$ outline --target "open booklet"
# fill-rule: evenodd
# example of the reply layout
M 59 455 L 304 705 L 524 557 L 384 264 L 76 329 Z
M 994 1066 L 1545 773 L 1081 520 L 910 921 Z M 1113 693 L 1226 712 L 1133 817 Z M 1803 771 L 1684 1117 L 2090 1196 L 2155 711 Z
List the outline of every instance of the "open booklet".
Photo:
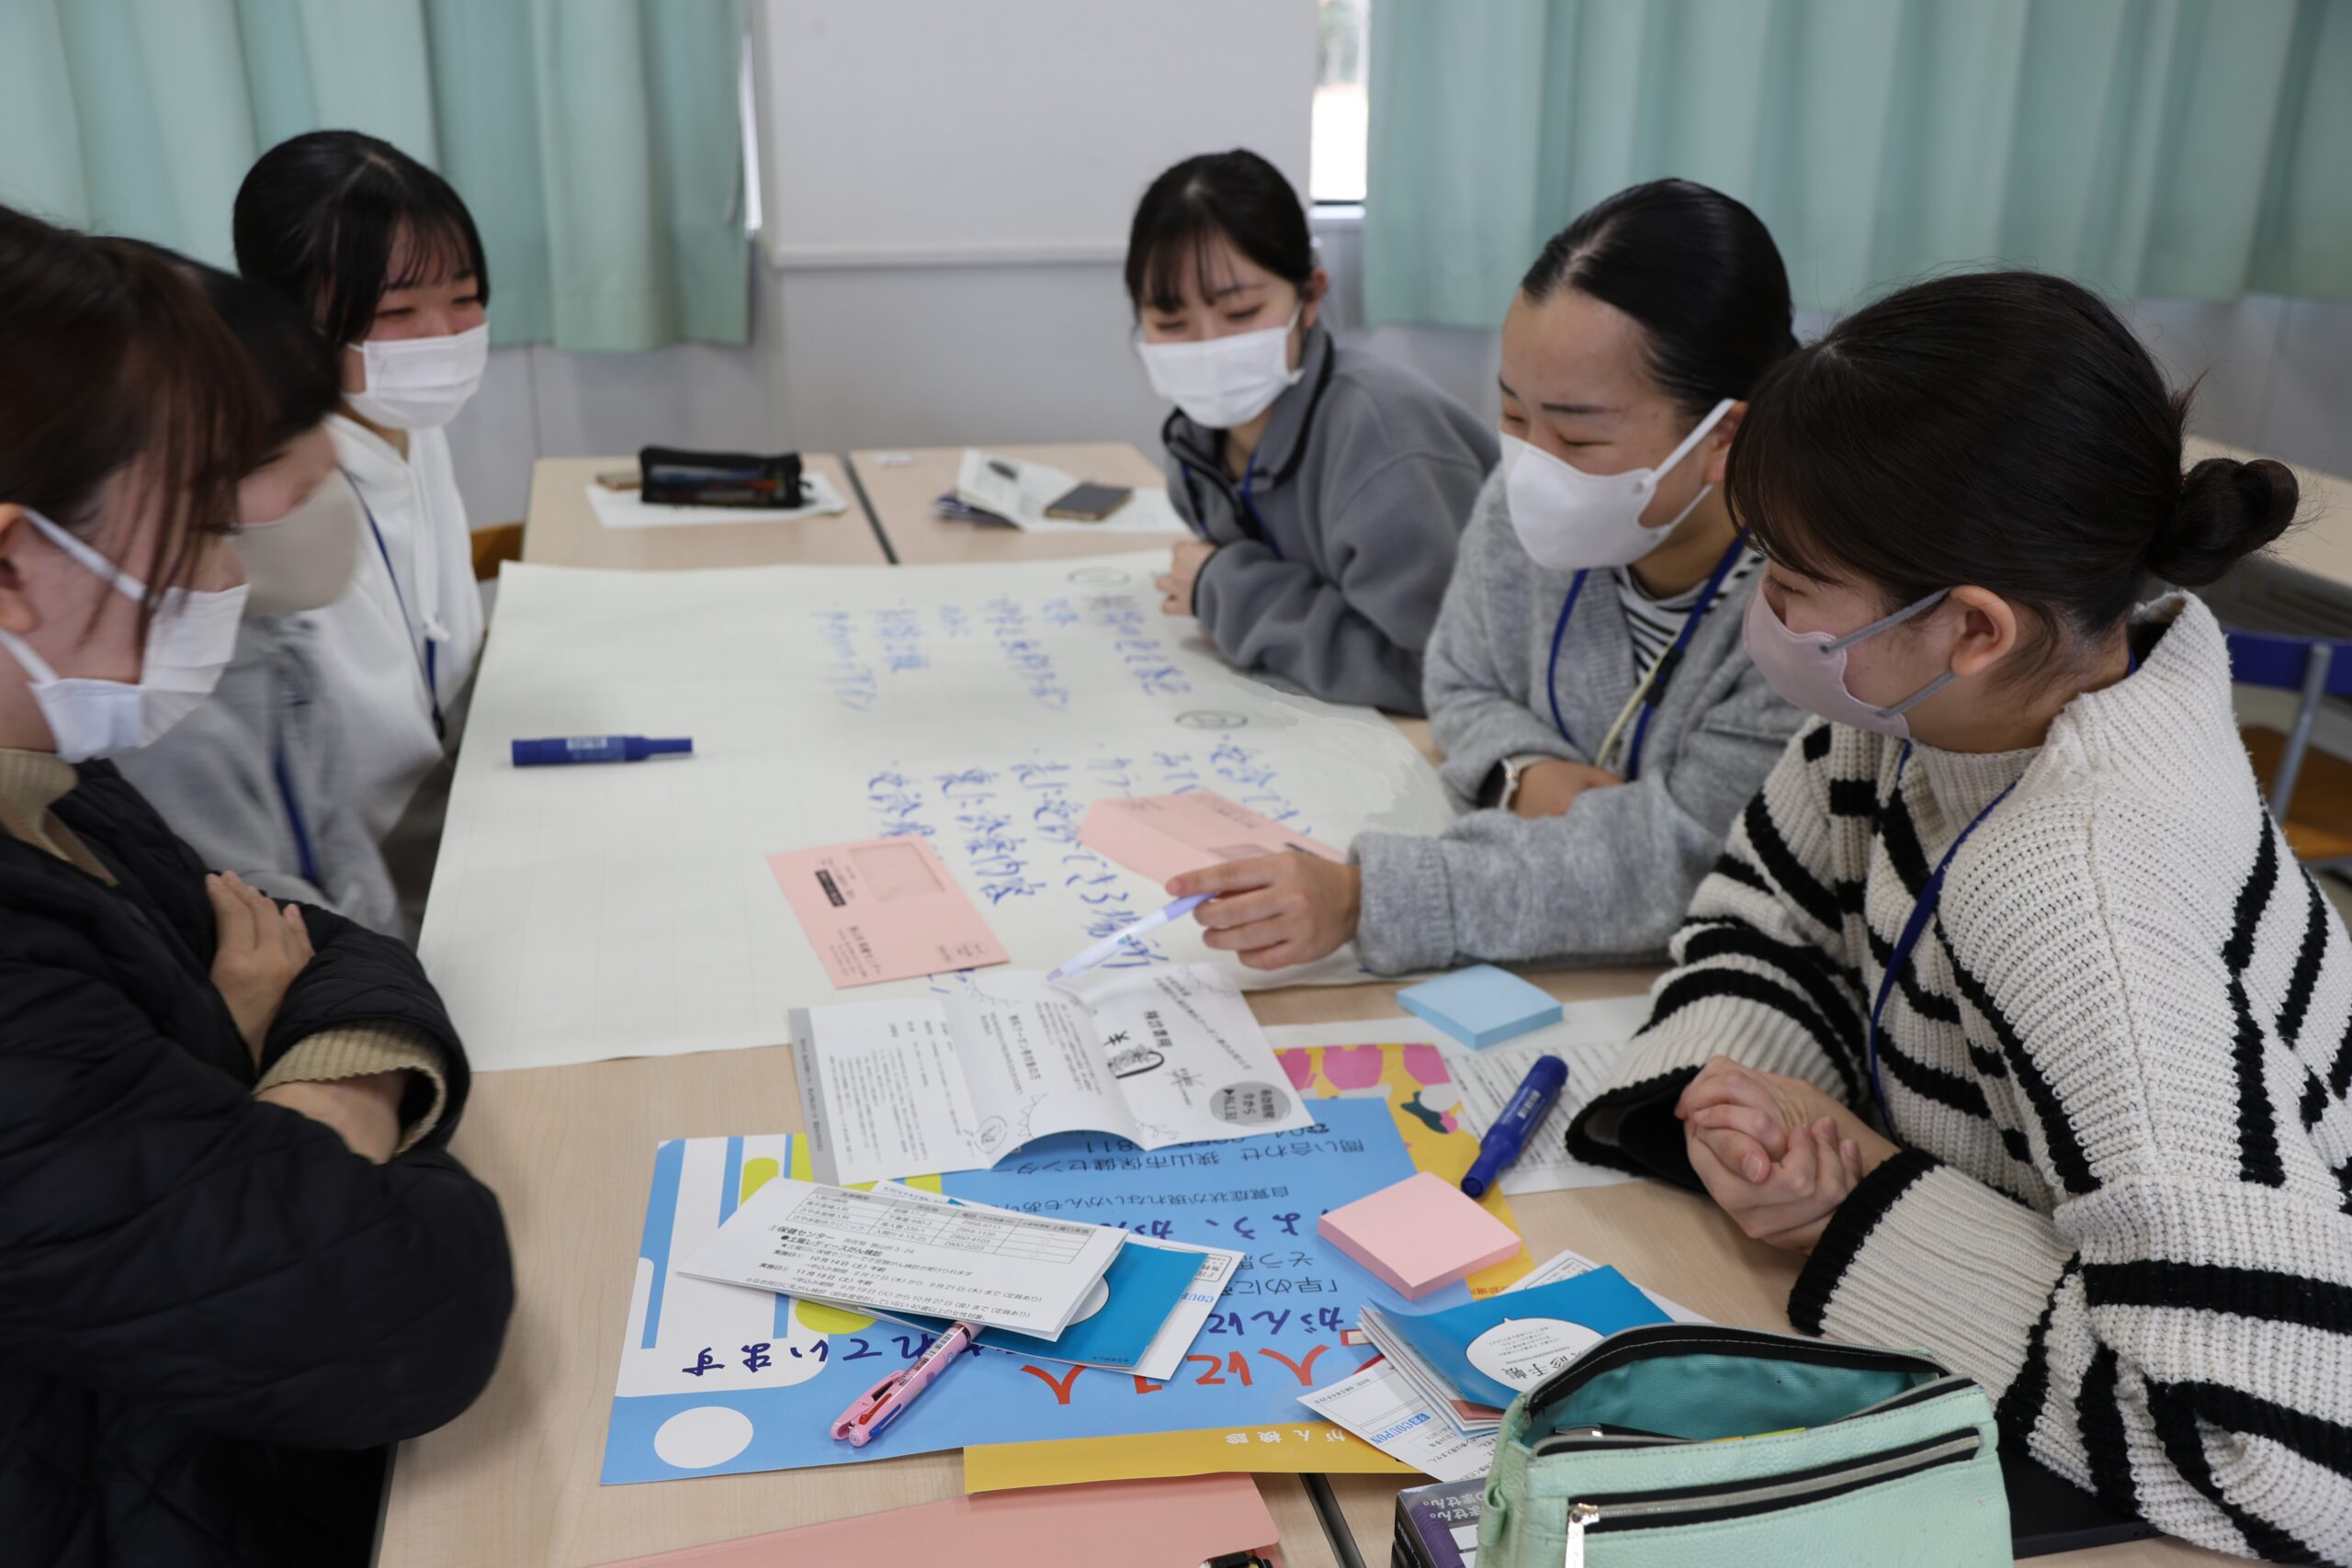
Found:
M 968 448 L 961 455 L 956 491 L 941 500 L 974 518 L 1011 524 L 1029 532 L 1087 532 L 1122 534 L 1182 534 L 1187 531 L 1161 486 L 1136 489 L 1125 502 L 1104 517 L 1094 521 L 1047 516 L 1047 508 L 1079 484 L 1077 476 L 1042 463 Z
M 820 1179 L 842 1183 L 986 1168 L 1034 1139 L 1060 1132 L 1115 1134 L 1146 1149 L 1303 1128 L 1314 1123 L 1238 988 L 1225 974 L 1204 964 L 1091 976 L 1069 986 L 1054 986 L 1035 971 L 971 973 L 946 997 L 828 1005 L 793 1013 L 792 1030 L 804 1116 Z

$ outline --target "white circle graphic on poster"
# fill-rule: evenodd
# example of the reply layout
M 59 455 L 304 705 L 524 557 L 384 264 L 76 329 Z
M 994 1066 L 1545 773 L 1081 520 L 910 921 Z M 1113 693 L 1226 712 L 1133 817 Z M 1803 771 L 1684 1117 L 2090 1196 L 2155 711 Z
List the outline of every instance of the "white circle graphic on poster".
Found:
M 1477 1336 L 1466 1348 L 1466 1357 L 1475 1368 L 1514 1391 L 1526 1391 L 1600 1341 L 1602 1336 L 1583 1325 L 1550 1316 L 1507 1320 Z
M 738 1456 L 751 1442 L 755 1432 L 751 1419 L 740 1411 L 728 1406 L 713 1405 L 690 1408 L 668 1418 L 657 1430 L 651 1442 L 658 1456 L 674 1468 L 690 1470 L 709 1468 Z

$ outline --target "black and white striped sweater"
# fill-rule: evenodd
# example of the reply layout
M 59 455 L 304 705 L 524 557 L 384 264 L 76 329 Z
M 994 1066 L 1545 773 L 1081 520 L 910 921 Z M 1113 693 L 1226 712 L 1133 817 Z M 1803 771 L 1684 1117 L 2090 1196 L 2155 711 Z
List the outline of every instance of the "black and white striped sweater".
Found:
M 1793 740 L 1699 892 L 1618 1085 L 1578 1119 L 1570 1145 L 1588 1157 L 1623 1160 L 1616 1124 L 1716 1054 L 1812 1082 L 1869 1116 L 1867 1012 L 1891 950 L 1935 861 L 1978 810 L 2018 781 L 1954 860 L 1938 912 L 1886 1010 L 1880 1057 L 1892 1136 L 1904 1146 L 1844 1202 L 1800 1276 L 1789 1309 L 1799 1328 L 1844 1339 L 1929 1348 L 1993 1393 L 2007 1436 L 2060 1472 L 2173 1534 L 2213 1548 L 2285 1562 L 2352 1562 L 2352 963 L 2345 929 L 2270 823 L 2233 725 L 2224 638 L 2202 604 L 2173 597 L 2140 613 L 2165 627 L 2134 675 L 2068 705 L 2039 750 L 1994 757 L 1916 750 L 1869 733 L 1816 723 Z

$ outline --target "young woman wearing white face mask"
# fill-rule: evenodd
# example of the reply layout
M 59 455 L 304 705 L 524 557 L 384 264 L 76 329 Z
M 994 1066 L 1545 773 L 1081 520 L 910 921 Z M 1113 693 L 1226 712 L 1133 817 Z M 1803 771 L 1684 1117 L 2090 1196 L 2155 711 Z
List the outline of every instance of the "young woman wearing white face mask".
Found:
M 2004 1438 L 2116 1507 L 2207 1547 L 2287 1562 L 2352 1562 L 2352 1414 L 2345 1404 L 2352 1283 L 2352 941 L 2270 818 L 2234 726 L 2228 649 L 2210 610 L 2179 592 L 2139 604 L 2151 579 L 2200 586 L 2280 534 L 2296 511 L 2296 482 L 2281 464 L 2211 459 L 2182 474 L 2185 412 L 2131 330 L 2079 286 L 2033 273 L 1984 273 L 1914 286 L 1857 313 L 1763 379 L 1729 463 L 1732 501 L 1771 563 L 1746 627 L 1756 663 L 1791 700 L 1820 715 L 1783 756 L 1699 894 L 1620 1077 L 1571 1127 L 1572 1149 L 1704 1188 L 1750 1235 L 1809 1256 L 1788 1304 L 1799 1329 L 1860 1342 L 1926 1347 L 1996 1397 Z
M 1137 347 L 1152 388 L 1176 406 L 1163 430 L 1171 501 L 1199 537 L 1177 547 L 1160 586 L 1166 614 L 1193 616 L 1234 665 L 1282 676 L 1320 697 L 1417 715 L 1422 711 L 1422 657 L 1472 499 L 1496 456 L 1493 438 L 1467 411 L 1414 372 L 1335 344 L 1317 318 L 1329 281 L 1315 261 L 1305 211 L 1281 174 L 1255 153 L 1238 151 L 1193 157 L 1163 173 L 1145 193 L 1132 224 L 1125 278 L 1137 321 Z
M 237 194 L 233 228 L 239 271 L 309 311 L 331 343 L 342 345 L 345 409 L 329 423 L 339 457 L 362 502 L 367 528 L 353 592 L 320 615 L 322 655 L 328 667 L 320 691 L 346 733 L 351 800 L 371 835 L 384 843 L 409 917 L 420 912 L 438 839 L 444 761 L 454 752 L 485 625 L 471 561 L 470 533 L 443 428 L 479 387 L 488 358 L 488 262 L 470 213 L 445 180 L 387 142 L 352 131 L 322 131 L 293 138 L 263 155 Z
M 162 737 L 201 702 L 231 657 L 248 586 L 229 539 L 241 477 L 266 456 L 267 400 L 248 357 L 182 270 L 150 247 L 72 234 L 0 208 L 0 1533 L 11 1560 L 87 1568 L 120 1562 L 363 1563 L 388 1443 L 449 1420 L 488 1380 L 512 1299 L 508 1258 L 496 1201 L 443 1150 L 468 1088 L 464 1059 L 439 1000 L 407 950 L 325 910 L 280 905 L 199 862 L 106 759 Z
M 1430 715 L 1449 792 L 1467 814 L 1440 838 L 1363 833 L 1345 866 L 1295 854 L 1230 863 L 1177 879 L 1171 892 L 1220 895 L 1196 913 L 1209 942 L 1263 969 L 1316 960 L 1351 938 L 1364 964 L 1385 974 L 1479 961 L 1594 961 L 1661 953 L 1736 812 L 1759 784 L 1799 718 L 1758 677 L 1740 649 L 1739 617 L 1758 578 L 1758 560 L 1740 545 L 1719 488 L 1726 454 L 1755 378 L 1793 345 L 1786 272 L 1767 231 L 1740 203 L 1690 182 L 1663 181 L 1625 190 L 1590 209 L 1546 244 L 1508 311 L 1502 343 L 1503 461 L 1481 491 L 1427 657 Z
M 159 740 L 117 758 L 121 771 L 208 864 L 232 868 L 250 886 L 275 897 L 325 907 L 383 933 L 412 941 L 381 847 L 354 808 L 346 775 L 351 751 L 342 716 L 323 699 L 321 611 L 343 596 L 353 580 L 368 529 L 358 497 L 340 470 L 327 421 L 342 400 L 336 351 L 295 306 L 254 282 L 164 253 L 203 289 L 256 367 L 274 403 L 267 459 L 240 483 L 238 555 L 247 570 L 250 588 L 232 660 L 207 701 Z

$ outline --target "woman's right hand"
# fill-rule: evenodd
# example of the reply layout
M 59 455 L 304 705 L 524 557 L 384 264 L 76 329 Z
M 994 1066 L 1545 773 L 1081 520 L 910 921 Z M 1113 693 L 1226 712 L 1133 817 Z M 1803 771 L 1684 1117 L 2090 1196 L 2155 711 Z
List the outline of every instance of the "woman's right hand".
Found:
M 1565 814 L 1580 795 L 1592 789 L 1623 785 L 1626 781 L 1600 768 L 1558 759 L 1532 763 L 1522 773 L 1510 809 L 1524 818 L 1536 818 Z
M 231 873 L 208 875 L 205 882 L 216 919 L 217 943 L 209 977 L 227 1005 L 258 1067 L 266 1034 L 291 982 L 311 960 L 314 952 L 298 906 L 279 906 Z

